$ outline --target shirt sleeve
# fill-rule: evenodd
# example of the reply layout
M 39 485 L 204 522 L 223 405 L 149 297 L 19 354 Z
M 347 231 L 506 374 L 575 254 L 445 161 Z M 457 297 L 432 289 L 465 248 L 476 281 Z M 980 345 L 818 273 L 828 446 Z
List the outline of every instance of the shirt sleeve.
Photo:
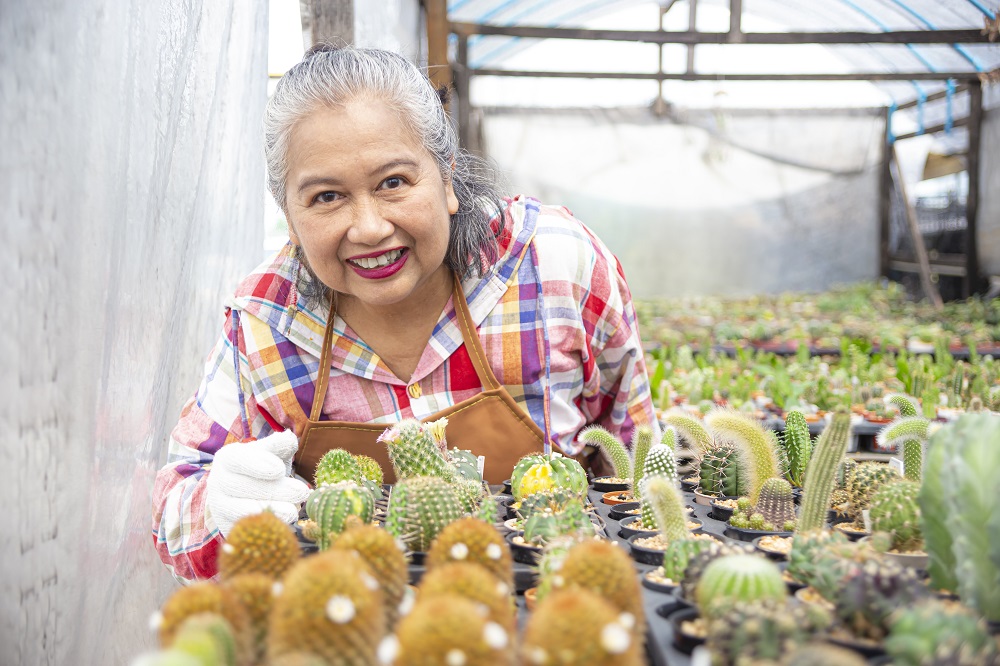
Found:
M 155 546 L 162 561 L 181 582 L 213 577 L 217 573 L 216 558 L 223 539 L 206 508 L 206 483 L 215 453 L 224 445 L 250 436 L 267 435 L 252 430 L 260 427 L 257 410 L 252 391 L 241 388 L 251 386 L 241 335 L 236 346 L 240 351 L 240 385 L 236 381 L 236 363 L 234 359 L 234 322 L 240 319 L 230 310 L 227 314 L 223 332 L 206 361 L 203 379 L 196 393 L 184 406 L 178 422 L 170 434 L 167 464 L 157 472 L 153 492 L 152 534 Z M 244 408 L 250 420 L 250 433 L 244 433 Z M 241 394 L 245 405 L 241 409 Z

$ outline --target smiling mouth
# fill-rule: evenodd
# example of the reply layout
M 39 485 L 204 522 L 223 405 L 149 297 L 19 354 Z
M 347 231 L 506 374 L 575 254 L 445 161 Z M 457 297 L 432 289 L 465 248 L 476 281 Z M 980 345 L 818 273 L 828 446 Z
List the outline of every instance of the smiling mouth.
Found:
M 405 253 L 406 249 L 394 249 L 374 257 L 370 257 L 354 259 L 348 259 L 348 262 L 360 268 L 368 270 L 380 268 L 394 263 L 400 259 Z

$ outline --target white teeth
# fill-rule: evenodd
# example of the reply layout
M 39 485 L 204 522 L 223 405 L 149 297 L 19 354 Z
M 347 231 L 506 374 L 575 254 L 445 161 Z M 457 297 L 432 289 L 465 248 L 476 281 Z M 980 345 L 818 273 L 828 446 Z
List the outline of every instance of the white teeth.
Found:
M 392 250 L 376 257 L 361 258 L 351 261 L 363 268 L 370 269 L 388 265 L 399 259 L 403 252 L 402 250 Z

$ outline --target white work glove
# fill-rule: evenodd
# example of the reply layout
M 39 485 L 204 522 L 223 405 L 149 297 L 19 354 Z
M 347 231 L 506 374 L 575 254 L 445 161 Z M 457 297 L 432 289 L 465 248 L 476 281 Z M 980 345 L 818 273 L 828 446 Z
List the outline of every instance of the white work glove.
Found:
M 234 523 L 244 516 L 256 514 L 268 509 L 288 524 L 295 522 L 299 514 L 299 505 L 307 499 L 311 489 L 303 482 L 291 477 L 292 461 L 299 443 L 295 434 L 291 430 L 272 434 L 252 442 L 234 442 L 221 447 L 215 455 L 207 481 L 207 511 L 224 537 L 228 535 Z

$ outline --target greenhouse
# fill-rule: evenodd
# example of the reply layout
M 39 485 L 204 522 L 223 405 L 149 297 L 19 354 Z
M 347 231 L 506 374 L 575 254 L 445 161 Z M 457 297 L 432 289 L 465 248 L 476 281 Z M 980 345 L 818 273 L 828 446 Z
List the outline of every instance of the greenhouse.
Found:
M 225 3 L 127 3 L 114 0 L 7 2 L 0 13 L 0 194 L 10 295 L 29 307 L 7 317 L 4 412 L 13 426 L 2 447 L 15 472 L 0 494 L 5 503 L 0 661 L 6 664 L 127 664 L 131 666 L 802 666 L 807 665 L 1000 666 L 1000 8 L 994 0 L 248 0 Z

